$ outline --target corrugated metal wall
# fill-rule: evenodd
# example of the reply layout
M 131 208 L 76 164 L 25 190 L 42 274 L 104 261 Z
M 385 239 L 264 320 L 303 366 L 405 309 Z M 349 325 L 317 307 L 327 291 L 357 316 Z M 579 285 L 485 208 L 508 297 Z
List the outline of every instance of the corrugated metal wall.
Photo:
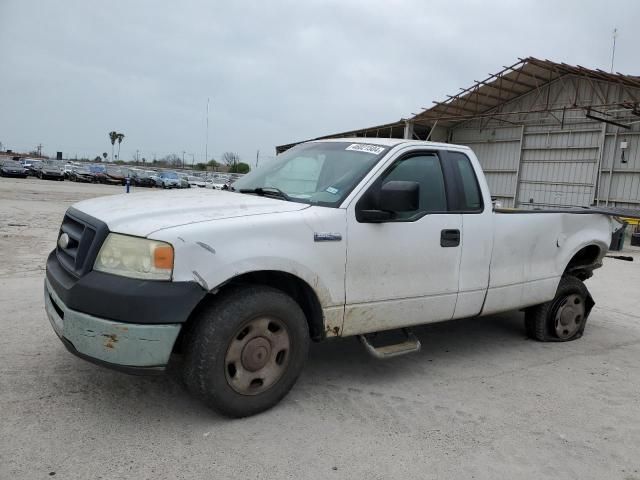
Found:
M 483 168 L 493 198 L 500 202 L 503 207 L 513 207 L 516 193 L 516 182 L 520 158 L 522 127 L 499 127 L 484 129 L 457 129 L 453 131 L 452 143 L 467 145 L 471 147 L 478 157 Z
M 572 206 L 590 205 L 594 197 L 599 155 L 599 140 L 602 128 L 558 129 L 531 126 L 525 128 L 522 157 L 518 205 L 531 207 Z
M 621 101 L 628 98 L 629 93 L 623 91 L 619 85 L 576 78 L 557 81 L 506 104 L 502 108 L 503 112 L 534 112 L 504 117 L 499 120 L 474 119 L 452 129 L 450 133 L 451 142 L 470 146 L 478 157 L 487 177 L 492 196 L 506 207 L 539 208 L 562 206 L 589 206 L 595 203 L 630 208 L 640 208 L 640 117 L 630 130 L 589 119 L 582 110 L 570 110 L 551 113 L 539 111 L 547 107 L 570 107 L 580 98 L 582 104 L 589 98 L 594 105 Z M 623 160 L 619 142 L 624 140 L 629 144 Z M 634 95 L 640 98 L 640 88 Z
M 628 131 L 609 126 L 604 145 L 604 152 L 599 187 L 598 204 L 636 209 L 640 208 L 640 131 Z M 624 159 L 620 145 L 626 140 L 628 147 L 624 152 Z

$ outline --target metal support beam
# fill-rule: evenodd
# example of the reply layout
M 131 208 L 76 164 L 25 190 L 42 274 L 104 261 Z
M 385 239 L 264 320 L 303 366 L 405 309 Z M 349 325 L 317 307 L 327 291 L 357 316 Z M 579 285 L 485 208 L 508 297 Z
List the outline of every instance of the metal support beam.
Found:
M 414 123 L 410 121 L 406 120 L 408 121 L 405 121 L 403 138 L 406 139 L 413 139 L 414 131 Z
M 597 206 L 601 205 L 600 204 L 600 198 L 599 198 L 601 190 L 601 167 L 603 162 L 604 152 L 604 147 L 606 138 L 606 134 L 607 124 L 602 122 L 602 127 L 601 134 L 599 142 L 599 150 L 598 161 L 595 175 L 593 195 L 591 199 L 591 204 L 595 201 Z
M 516 208 L 518 207 L 518 199 L 520 183 L 520 178 L 521 166 L 523 158 L 524 144 L 524 134 L 525 128 L 523 124 L 521 128 L 520 141 L 520 146 L 517 167 L 516 165 L 515 183 L 514 198 L 514 202 L 513 207 Z
M 587 106 L 585 116 L 590 119 L 602 122 L 623 128 L 627 129 L 631 129 L 632 128 L 628 125 L 623 124 L 615 121 L 595 116 L 591 114 L 591 108 Z

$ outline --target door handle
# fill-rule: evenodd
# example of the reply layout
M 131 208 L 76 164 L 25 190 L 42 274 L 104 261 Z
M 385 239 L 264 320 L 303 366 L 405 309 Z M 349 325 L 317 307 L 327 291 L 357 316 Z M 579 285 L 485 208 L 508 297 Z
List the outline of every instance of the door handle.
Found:
M 446 229 L 441 231 L 441 235 L 440 242 L 441 247 L 456 247 L 460 245 L 460 230 L 456 229 Z

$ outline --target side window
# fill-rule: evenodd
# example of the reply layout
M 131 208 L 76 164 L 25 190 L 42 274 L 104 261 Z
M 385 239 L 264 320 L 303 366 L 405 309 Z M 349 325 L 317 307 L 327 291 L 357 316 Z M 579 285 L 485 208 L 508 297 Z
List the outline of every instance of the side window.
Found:
M 462 211 L 470 211 L 477 212 L 482 210 L 483 204 L 481 194 L 473 167 L 468 157 L 462 153 L 458 152 L 449 152 L 449 155 L 453 162 L 459 173 L 463 190 L 463 200 L 461 207 Z
M 388 173 L 384 177 L 382 181 L 382 185 L 389 181 L 411 181 L 418 182 L 420 189 L 420 197 L 418 210 L 411 212 L 405 212 L 398 215 L 397 219 L 408 219 L 420 213 L 427 213 L 446 212 L 447 207 L 443 174 L 439 158 L 434 154 L 422 154 L 407 158 L 396 163 Z

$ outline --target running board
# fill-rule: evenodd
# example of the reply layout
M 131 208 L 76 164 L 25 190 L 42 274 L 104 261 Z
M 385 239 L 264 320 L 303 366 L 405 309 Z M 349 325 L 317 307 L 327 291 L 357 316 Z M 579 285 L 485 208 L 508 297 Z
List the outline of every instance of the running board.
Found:
M 400 342 L 377 347 L 372 344 L 367 335 L 359 335 L 359 339 L 369 354 L 378 359 L 386 359 L 420 351 L 421 347 L 421 343 L 418 339 L 409 329 L 403 328 L 402 331 L 404 338 L 404 340 Z M 375 333 L 370 335 L 375 336 Z

